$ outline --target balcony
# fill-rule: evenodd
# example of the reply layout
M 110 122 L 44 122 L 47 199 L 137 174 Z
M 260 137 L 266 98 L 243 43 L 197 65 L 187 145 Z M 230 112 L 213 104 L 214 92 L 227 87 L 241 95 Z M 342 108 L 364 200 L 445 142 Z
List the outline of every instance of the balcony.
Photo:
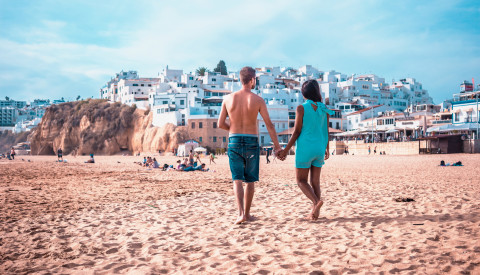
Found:
M 448 119 L 444 120 L 435 120 L 431 121 L 433 125 L 434 124 L 443 124 L 452 123 L 452 119 Z

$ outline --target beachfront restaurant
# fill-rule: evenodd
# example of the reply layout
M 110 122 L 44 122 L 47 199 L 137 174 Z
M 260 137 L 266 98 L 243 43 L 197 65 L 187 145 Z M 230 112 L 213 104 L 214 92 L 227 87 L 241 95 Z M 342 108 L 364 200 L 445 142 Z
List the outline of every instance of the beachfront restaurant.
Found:
M 463 135 L 459 134 L 454 135 L 442 135 L 430 136 L 419 138 L 419 153 L 422 154 L 453 153 L 463 153 L 463 141 L 462 139 Z

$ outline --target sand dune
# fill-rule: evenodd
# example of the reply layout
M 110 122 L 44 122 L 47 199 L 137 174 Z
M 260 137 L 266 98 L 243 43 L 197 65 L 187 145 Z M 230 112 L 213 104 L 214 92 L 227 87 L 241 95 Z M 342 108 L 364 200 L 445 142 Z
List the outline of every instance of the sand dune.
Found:
M 55 157 L 24 157 L 14 161 L 0 160 L 0 191 L 2 195 L 0 217 L 0 274 L 38 273 L 155 273 L 239 273 L 280 274 L 303 273 L 321 274 L 376 273 L 463 273 L 480 274 L 480 155 L 403 156 L 332 156 L 322 171 L 322 192 L 325 202 L 317 222 L 303 220 L 311 207 L 296 185 L 292 156 L 285 161 L 266 165 L 262 157 L 260 180 L 251 213 L 257 217 L 257 221 L 233 226 L 236 212 L 227 159 L 222 156 L 210 168 L 216 172 L 164 172 L 146 169 L 132 163 L 140 158 L 116 156 L 96 158 L 97 164 L 83 164 L 87 157 L 67 158 L 69 163 L 55 163 Z M 437 167 L 442 159 L 447 162 L 462 161 L 465 167 Z M 414 198 L 415 202 L 395 202 L 397 197 Z M 176 159 L 172 157 L 162 157 L 160 162 L 173 164 Z

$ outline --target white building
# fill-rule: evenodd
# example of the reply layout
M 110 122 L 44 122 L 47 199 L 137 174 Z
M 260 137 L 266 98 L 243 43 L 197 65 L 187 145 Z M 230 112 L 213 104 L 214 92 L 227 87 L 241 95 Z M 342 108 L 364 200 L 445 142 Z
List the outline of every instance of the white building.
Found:
M 18 111 L 17 108 L 13 107 L 0 107 L 0 127 L 11 127 L 15 126 L 17 119 L 18 115 Z
M 383 105 L 376 105 L 361 110 L 356 112 L 351 113 L 346 116 L 345 125 L 345 130 L 349 131 L 353 130 L 357 130 L 361 128 L 361 127 L 365 127 L 365 125 L 359 125 L 363 121 L 367 119 L 371 119 L 377 117 L 382 114 L 382 113 L 387 111 L 387 106 Z
M 286 104 L 281 104 L 281 102 L 277 100 L 273 100 L 268 102 L 267 107 L 269 114 L 270 119 L 274 126 L 277 133 L 279 133 L 289 128 L 288 126 L 289 124 L 288 108 Z M 272 145 L 272 141 L 268 132 L 268 130 L 262 117 L 258 115 L 259 142 L 260 146 L 268 146 Z

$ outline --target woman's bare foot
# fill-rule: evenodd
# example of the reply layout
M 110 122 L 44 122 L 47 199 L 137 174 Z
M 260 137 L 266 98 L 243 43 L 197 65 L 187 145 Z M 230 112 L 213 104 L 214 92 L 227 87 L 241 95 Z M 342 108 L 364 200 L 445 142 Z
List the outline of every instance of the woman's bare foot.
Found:
M 247 221 L 247 220 L 246 216 L 242 215 L 243 216 L 239 216 L 235 222 L 235 224 L 240 224 Z
M 251 215 L 246 215 L 246 221 L 250 221 L 249 222 L 257 220 L 257 218 L 255 216 Z
M 314 206 L 312 210 L 311 216 L 313 220 L 317 220 L 319 216 L 320 210 L 323 204 L 323 201 L 321 200 L 319 200 Z

